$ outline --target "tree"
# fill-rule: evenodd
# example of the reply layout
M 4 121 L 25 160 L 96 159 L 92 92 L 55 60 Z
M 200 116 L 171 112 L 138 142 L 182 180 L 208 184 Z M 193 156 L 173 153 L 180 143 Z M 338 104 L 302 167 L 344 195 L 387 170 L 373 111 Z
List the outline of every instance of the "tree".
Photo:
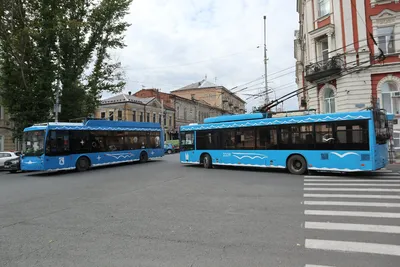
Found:
M 51 113 L 54 104 L 57 88 L 60 95 L 60 101 L 62 108 L 60 115 L 60 121 L 81 117 L 85 117 L 94 112 L 99 103 L 102 91 L 120 92 L 125 85 L 123 71 L 119 62 L 112 62 L 108 51 L 124 47 L 124 34 L 129 24 L 123 21 L 132 0 L 16 0 L 12 1 L 0 0 L 0 95 L 2 99 L 2 103 L 9 111 L 15 124 L 17 137 L 23 128 L 31 124 L 51 119 Z

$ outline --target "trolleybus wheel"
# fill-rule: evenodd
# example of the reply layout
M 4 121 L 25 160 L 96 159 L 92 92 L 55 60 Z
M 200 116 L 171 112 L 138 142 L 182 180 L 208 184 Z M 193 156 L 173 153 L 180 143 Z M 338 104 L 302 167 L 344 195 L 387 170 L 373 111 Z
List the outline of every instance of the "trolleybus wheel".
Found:
M 208 169 L 212 168 L 212 160 L 210 155 L 209 154 L 205 154 L 203 157 L 203 164 L 204 168 L 207 168 Z
M 299 155 L 291 155 L 287 162 L 287 167 L 290 173 L 298 175 L 301 175 L 305 173 L 307 169 L 307 165 L 306 161 L 303 156 Z
M 80 157 L 77 162 L 76 165 L 76 169 L 81 172 L 84 171 L 88 170 L 90 167 L 90 162 L 88 158 L 86 157 Z
M 148 161 L 148 156 L 147 152 L 143 151 L 142 151 L 140 155 L 140 163 L 144 163 Z

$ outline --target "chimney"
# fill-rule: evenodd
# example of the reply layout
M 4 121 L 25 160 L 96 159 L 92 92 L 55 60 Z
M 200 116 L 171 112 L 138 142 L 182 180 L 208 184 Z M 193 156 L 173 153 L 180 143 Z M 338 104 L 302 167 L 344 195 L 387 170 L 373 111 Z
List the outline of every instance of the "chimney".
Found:
M 128 94 L 131 95 L 131 91 L 129 91 Z

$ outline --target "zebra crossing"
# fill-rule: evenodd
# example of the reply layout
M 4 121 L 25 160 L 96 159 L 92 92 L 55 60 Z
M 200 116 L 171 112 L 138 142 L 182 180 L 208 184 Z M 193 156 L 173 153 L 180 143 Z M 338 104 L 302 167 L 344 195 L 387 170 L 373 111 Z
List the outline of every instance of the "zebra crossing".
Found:
M 380 255 L 398 257 L 397 261 L 400 263 L 400 173 L 384 170 L 375 173 L 370 176 L 340 176 L 308 175 L 304 176 L 303 204 L 304 208 L 305 247 L 307 251 L 318 251 L 326 253 L 341 253 L 345 255 L 356 253 L 360 255 Z M 340 266 L 340 258 L 338 263 L 334 265 L 327 260 L 326 265 L 317 265 L 323 262 L 311 262 L 305 267 L 335 267 Z

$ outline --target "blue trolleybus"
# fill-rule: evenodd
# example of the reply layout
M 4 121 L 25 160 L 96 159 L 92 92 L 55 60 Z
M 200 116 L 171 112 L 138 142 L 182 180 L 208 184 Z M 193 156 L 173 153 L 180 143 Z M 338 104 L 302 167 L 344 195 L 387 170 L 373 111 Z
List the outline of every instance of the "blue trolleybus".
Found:
M 192 164 L 202 164 L 206 168 L 210 168 L 214 165 L 284 168 L 295 174 L 303 174 L 308 170 L 349 172 L 366 171 L 372 171 L 385 167 L 388 162 L 388 145 L 389 135 L 388 116 L 384 110 L 367 110 L 356 112 L 325 114 L 318 114 L 284 117 L 273 117 L 260 113 L 224 116 L 205 119 L 204 124 L 181 126 L 181 148 L 180 159 L 181 163 Z
M 154 123 L 128 122 L 99 120 L 88 120 L 83 123 L 48 123 L 35 125 L 24 129 L 23 152 L 21 160 L 21 169 L 27 171 L 51 171 L 76 169 L 79 171 L 85 171 L 91 167 L 115 164 L 136 161 L 145 162 L 151 159 L 162 157 L 164 154 L 162 129 L 160 124 Z

